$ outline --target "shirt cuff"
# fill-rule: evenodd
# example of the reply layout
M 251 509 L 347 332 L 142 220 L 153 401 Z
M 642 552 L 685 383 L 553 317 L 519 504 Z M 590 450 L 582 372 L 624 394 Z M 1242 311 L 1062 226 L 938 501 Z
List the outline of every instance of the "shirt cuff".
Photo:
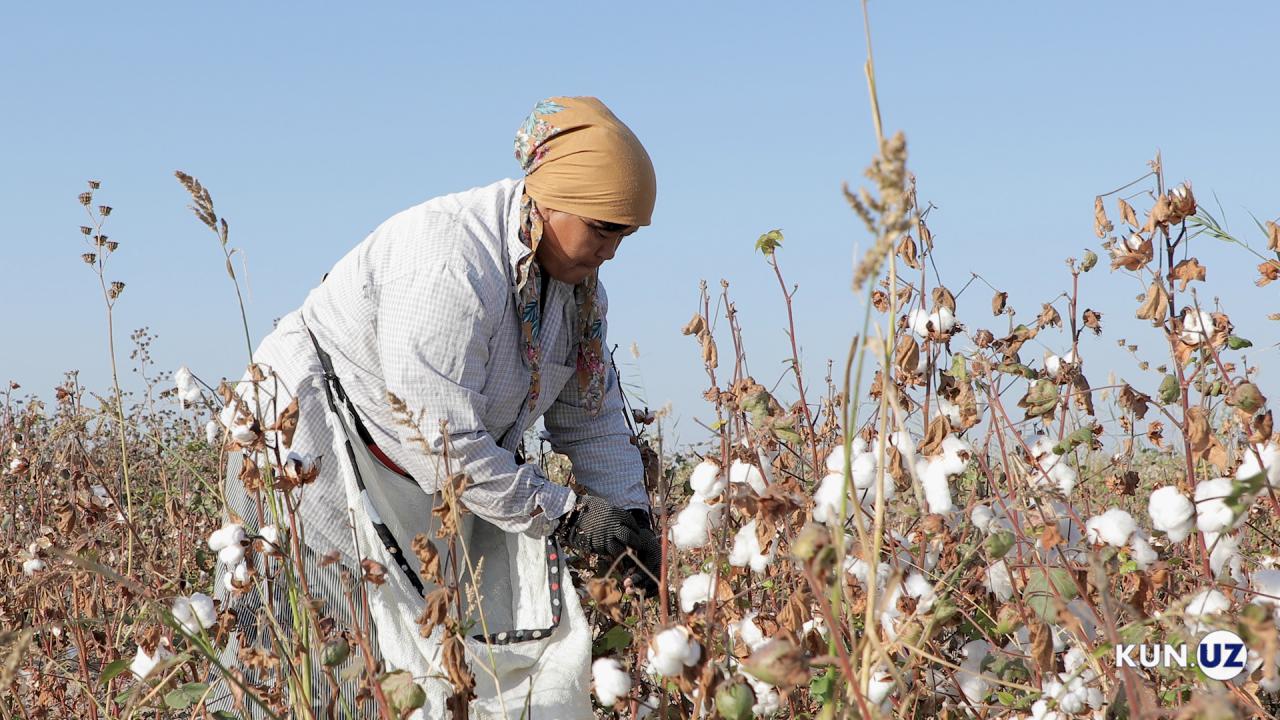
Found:
M 542 513 L 533 518 L 530 524 L 528 532 L 538 537 L 545 537 L 551 534 L 561 518 L 573 507 L 577 500 L 576 494 L 568 487 L 548 481 L 537 490 L 537 505 L 542 509 Z

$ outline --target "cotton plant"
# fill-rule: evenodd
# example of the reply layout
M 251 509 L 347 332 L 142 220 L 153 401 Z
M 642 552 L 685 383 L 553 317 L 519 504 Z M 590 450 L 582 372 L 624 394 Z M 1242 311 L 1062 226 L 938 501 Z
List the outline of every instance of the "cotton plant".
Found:
M 168 639 L 160 638 L 153 652 L 148 653 L 141 645 L 137 645 L 136 654 L 129 667 L 130 672 L 140 680 L 145 680 L 152 674 L 157 666 L 167 659 L 173 657 L 173 653 L 168 649 Z
M 929 337 L 931 331 L 941 335 L 949 333 L 955 328 L 956 320 L 954 313 L 950 308 L 941 305 L 934 312 L 929 312 L 921 308 L 912 309 L 908 315 L 908 323 L 911 330 L 918 338 L 923 339 Z

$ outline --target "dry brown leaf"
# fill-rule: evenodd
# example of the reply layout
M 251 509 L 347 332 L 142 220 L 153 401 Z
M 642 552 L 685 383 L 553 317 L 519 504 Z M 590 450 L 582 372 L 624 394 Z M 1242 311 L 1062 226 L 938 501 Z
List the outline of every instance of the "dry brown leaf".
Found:
M 909 235 L 904 235 L 896 250 L 897 254 L 907 266 L 913 269 L 920 269 L 921 265 L 917 255 L 917 247 L 913 238 Z
M 1102 330 L 1101 322 L 1102 318 L 1102 313 L 1091 309 L 1086 309 L 1083 314 L 1083 321 L 1085 327 L 1093 331 L 1095 335 L 1100 335 Z
M 926 457 L 932 457 L 940 452 L 943 441 L 951 432 L 950 420 L 944 415 L 940 413 L 931 418 L 923 440 L 920 446 L 920 453 Z
M 1050 523 L 1045 525 L 1040 537 L 1040 543 L 1045 551 L 1049 551 L 1063 543 L 1064 539 L 1060 533 L 1056 523 Z
M 1135 229 L 1139 226 L 1134 209 L 1122 198 L 1117 199 L 1121 219 Z
M 1184 260 L 1178 263 L 1171 272 L 1171 277 L 1179 282 L 1179 291 L 1185 291 L 1188 284 L 1192 281 L 1204 281 L 1206 278 L 1206 269 L 1199 263 L 1197 258 L 1192 257 Z
M 1280 261 L 1273 260 L 1269 260 L 1258 265 L 1258 270 L 1261 276 L 1254 284 L 1259 287 L 1263 287 L 1276 280 L 1280 280 Z
M 1062 321 L 1059 313 L 1050 303 L 1042 304 L 1042 310 L 1037 320 L 1038 327 L 1042 329 L 1046 327 L 1062 327 Z
M 1123 408 L 1133 413 L 1139 419 L 1144 418 L 1148 410 L 1148 403 L 1152 402 L 1150 396 L 1139 392 L 1133 389 L 1130 385 L 1126 384 L 1122 389 L 1118 397 L 1118 401 Z
M 281 413 L 273 429 L 282 432 L 282 441 L 285 447 L 290 447 L 298 424 L 299 411 L 297 398 L 296 396 Z
M 706 323 L 702 315 L 695 313 L 691 319 L 686 325 L 682 327 L 681 331 L 683 335 L 699 335 L 706 331 Z
M 1095 197 L 1095 233 L 1098 238 L 1103 238 L 1114 229 L 1112 224 L 1107 217 L 1105 211 L 1103 201 L 1101 196 Z
M 411 549 L 420 562 L 419 574 L 434 584 L 439 585 L 444 584 L 440 572 L 440 558 L 438 550 L 435 545 L 425 534 L 420 533 L 413 538 L 411 545 Z
M 1266 231 L 1268 239 L 1268 249 L 1274 252 L 1280 253 L 1280 225 L 1272 221 L 1266 222 Z
M 449 588 L 439 587 L 426 595 L 422 611 L 415 621 L 418 626 L 421 637 L 428 639 L 436 627 L 443 624 L 447 618 L 452 599 Z
M 1052 633 L 1045 622 L 1035 619 L 1030 626 L 1030 633 L 1031 655 L 1037 667 L 1042 674 L 1052 673 L 1056 670 L 1054 658 Z
M 991 303 L 991 307 L 993 315 L 998 316 L 1004 312 L 1007 304 L 1008 294 L 1007 292 L 997 292 L 993 297 Z
M 950 310 L 954 314 L 956 310 L 956 304 L 953 294 L 946 288 L 942 286 L 938 286 L 933 289 L 931 293 L 935 311 L 941 307 L 945 307 Z
M 920 346 L 911 335 L 904 334 L 899 341 L 895 351 L 895 364 L 899 371 L 908 375 L 914 375 L 919 372 L 920 358 Z
M 1168 316 L 1169 306 L 1169 297 L 1159 280 L 1152 282 L 1136 314 L 1137 319 L 1149 320 L 1156 326 L 1161 326 Z

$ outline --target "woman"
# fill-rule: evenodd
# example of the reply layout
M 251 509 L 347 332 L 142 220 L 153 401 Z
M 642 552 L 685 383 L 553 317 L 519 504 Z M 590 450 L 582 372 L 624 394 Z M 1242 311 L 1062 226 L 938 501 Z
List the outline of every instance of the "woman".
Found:
M 460 585 L 480 595 L 479 608 L 468 605 L 467 660 L 475 679 L 472 717 L 590 718 L 590 632 L 564 567 L 559 543 L 621 569 L 626 585 L 651 589 L 660 564 L 660 546 L 651 528 L 641 458 L 622 413 L 622 400 L 605 345 L 606 296 L 596 274 L 626 236 L 649 223 L 657 189 L 651 161 L 636 136 L 595 97 L 554 98 L 540 102 L 516 134 L 516 153 L 525 177 L 430 200 L 390 218 L 336 264 L 298 310 L 284 316 L 255 353 L 259 382 L 249 373 L 238 389 L 245 408 L 261 407 L 262 427 L 272 427 L 296 399 L 297 419 L 287 450 L 318 459 L 318 477 L 297 489 L 308 587 L 340 629 L 352 625 L 339 568 L 360 574 L 360 559 L 372 559 L 386 569 L 380 584 L 364 583 L 384 670 L 407 670 L 426 691 L 423 718 L 443 718 L 453 689 L 441 655 L 444 627 L 423 638 L 415 621 L 435 586 L 430 568 L 422 568 L 415 537 L 435 538 L 444 481 L 465 476 L 460 498 L 467 511 L 458 535 L 467 552 Z M 523 434 L 542 416 L 554 450 L 568 455 L 585 496 L 552 482 L 516 454 Z M 254 534 L 261 507 L 237 457 L 227 477 L 227 504 Z M 240 589 L 230 598 L 248 645 L 261 627 L 258 592 Z M 331 698 L 325 679 L 315 676 L 313 706 L 322 718 Z M 283 433 L 265 433 L 267 449 L 284 443 Z M 289 471 L 310 479 L 304 463 L 294 460 Z M 277 625 L 288 628 L 290 619 L 276 602 Z M 222 658 L 235 665 L 238 642 Z M 234 708 L 229 692 L 214 707 Z

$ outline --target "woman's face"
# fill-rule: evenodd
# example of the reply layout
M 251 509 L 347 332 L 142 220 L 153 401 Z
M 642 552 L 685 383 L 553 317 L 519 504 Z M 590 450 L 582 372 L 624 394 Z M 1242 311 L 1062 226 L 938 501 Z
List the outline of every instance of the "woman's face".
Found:
M 605 262 L 613 257 L 623 237 L 636 231 L 638 226 L 627 226 L 595 220 L 556 210 L 539 208 L 538 212 L 543 216 L 543 235 L 536 252 L 536 258 L 546 272 L 557 280 L 573 285 L 582 281 Z

